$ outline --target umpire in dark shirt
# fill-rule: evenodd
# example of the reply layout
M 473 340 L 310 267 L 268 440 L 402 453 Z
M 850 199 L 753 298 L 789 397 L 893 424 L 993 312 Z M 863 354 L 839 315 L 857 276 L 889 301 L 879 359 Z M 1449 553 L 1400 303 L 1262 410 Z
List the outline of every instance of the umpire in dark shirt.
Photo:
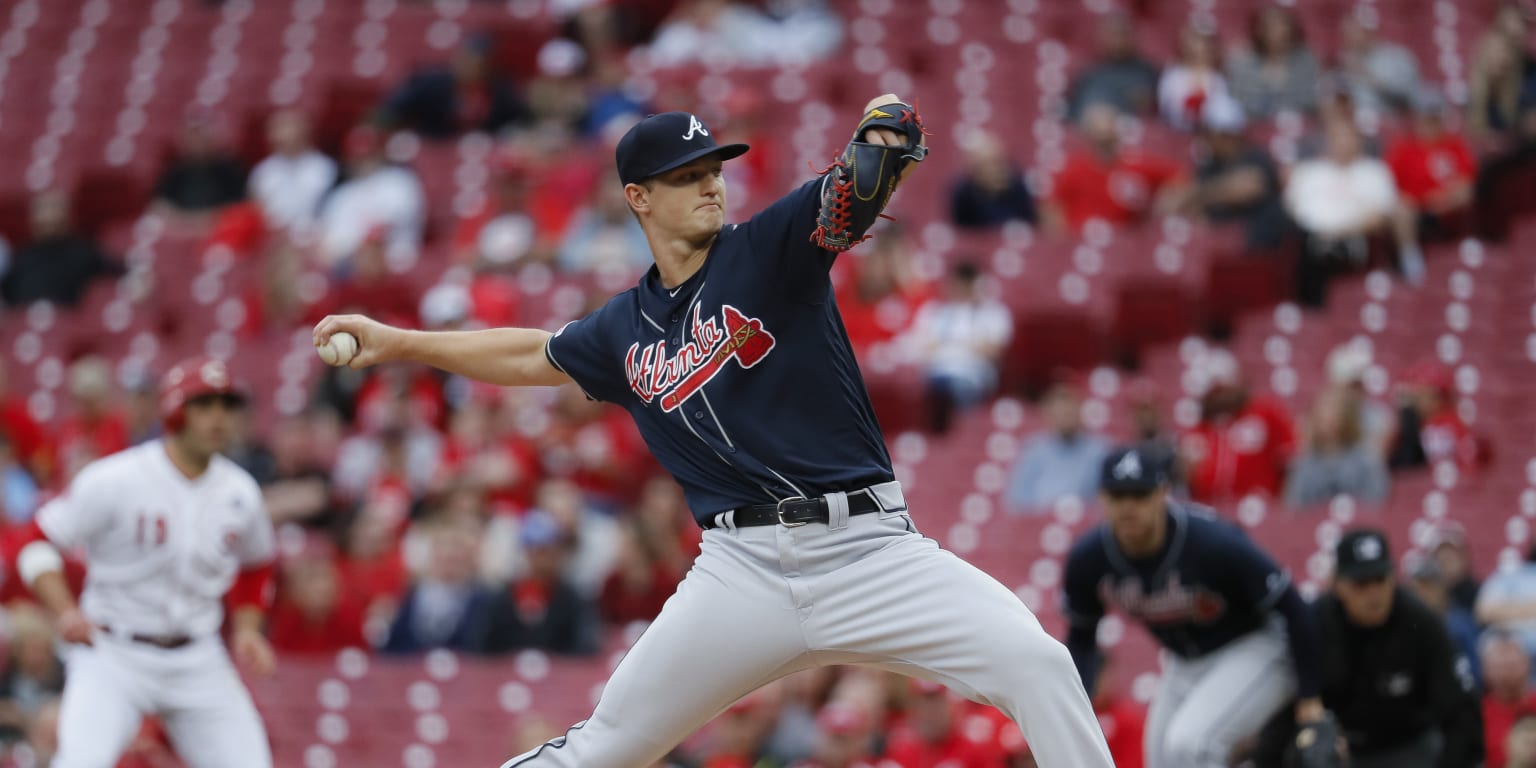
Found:
M 1331 592 L 1317 600 L 1316 607 L 1324 639 L 1322 696 L 1325 706 L 1336 715 L 1347 740 L 1353 768 L 1472 768 L 1483 763 L 1482 728 L 1474 686 L 1466 660 L 1459 658 L 1438 615 L 1395 583 L 1388 541 L 1381 531 L 1362 529 L 1345 534 L 1337 544 L 1335 577 Z

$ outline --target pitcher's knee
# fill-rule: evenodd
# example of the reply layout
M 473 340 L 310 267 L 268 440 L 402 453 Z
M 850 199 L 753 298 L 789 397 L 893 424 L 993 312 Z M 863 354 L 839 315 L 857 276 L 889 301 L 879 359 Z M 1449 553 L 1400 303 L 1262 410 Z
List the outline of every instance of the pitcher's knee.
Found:
M 1018 696 L 1025 692 L 1034 697 L 1060 690 L 1080 689 L 1081 681 L 1070 654 L 1064 645 L 1040 631 L 1036 636 L 1026 638 L 1014 637 L 1011 642 L 1001 641 L 991 644 L 989 661 L 999 683 L 1009 693 Z

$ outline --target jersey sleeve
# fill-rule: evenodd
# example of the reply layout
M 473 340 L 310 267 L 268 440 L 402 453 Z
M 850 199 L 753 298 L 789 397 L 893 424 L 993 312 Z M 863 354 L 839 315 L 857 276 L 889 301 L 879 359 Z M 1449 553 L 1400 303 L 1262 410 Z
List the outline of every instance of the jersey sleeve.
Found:
M 1290 575 L 1266 553 L 1260 549 L 1243 532 L 1219 522 L 1224 528 L 1221 545 L 1213 550 L 1220 553 L 1221 565 L 1219 572 L 1231 575 L 1223 581 L 1234 604 L 1252 606 L 1257 613 L 1265 613 L 1274 609 L 1291 585 Z
M 248 482 L 243 490 L 245 501 L 243 506 L 251 511 L 244 532 L 238 539 L 236 555 L 243 567 L 261 566 L 272 562 L 276 557 L 275 531 L 258 486 L 252 479 L 246 478 Z
M 780 274 L 818 276 L 824 281 L 835 260 L 835 254 L 816 245 L 812 238 L 816 228 L 822 186 L 828 177 L 824 176 L 804 183 L 758 213 L 742 226 L 758 257 L 768 254 L 776 263 L 772 265 Z
M 37 524 L 49 541 L 61 549 L 69 550 L 87 547 L 109 525 L 111 504 L 115 496 L 115 489 L 109 473 L 99 466 L 88 466 L 76 476 L 65 493 L 44 505 L 36 514 Z
M 571 378 L 591 399 L 613 403 L 619 403 L 628 390 L 623 375 L 624 360 L 615 355 L 611 339 L 619 337 L 605 330 L 605 322 L 613 302 L 580 319 L 570 322 L 550 338 L 544 351 L 550 364 Z

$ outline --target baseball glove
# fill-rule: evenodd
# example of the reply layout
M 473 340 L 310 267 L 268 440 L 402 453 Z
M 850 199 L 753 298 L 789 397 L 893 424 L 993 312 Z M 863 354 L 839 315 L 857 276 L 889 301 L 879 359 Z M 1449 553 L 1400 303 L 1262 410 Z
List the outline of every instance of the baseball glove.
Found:
M 823 185 L 817 226 L 811 238 L 819 247 L 834 252 L 843 252 L 868 238 L 866 233 L 880 215 L 894 191 L 904 169 L 911 163 L 920 162 L 929 150 L 921 143 L 926 132 L 915 106 L 897 102 L 875 107 L 865 114 L 841 155 L 821 173 L 828 177 Z M 888 129 L 905 138 L 901 146 L 889 146 L 870 143 L 863 140 L 865 132 L 872 128 Z
M 1348 768 L 1349 764 L 1344 740 L 1336 720 L 1331 713 L 1326 713 L 1320 721 L 1299 725 L 1287 764 L 1293 768 Z

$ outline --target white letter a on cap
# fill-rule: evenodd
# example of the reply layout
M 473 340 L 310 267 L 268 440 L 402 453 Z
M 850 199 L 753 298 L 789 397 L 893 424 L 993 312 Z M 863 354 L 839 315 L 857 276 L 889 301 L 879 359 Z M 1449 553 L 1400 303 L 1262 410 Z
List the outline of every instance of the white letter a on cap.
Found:
M 681 137 L 685 140 L 690 140 L 694 138 L 696 133 L 705 136 L 710 136 L 709 132 L 697 118 L 696 116 L 690 114 L 690 124 L 687 132 Z
M 1139 479 L 1142 474 L 1142 468 L 1139 456 L 1134 450 L 1125 454 L 1112 470 L 1112 474 L 1118 479 Z

